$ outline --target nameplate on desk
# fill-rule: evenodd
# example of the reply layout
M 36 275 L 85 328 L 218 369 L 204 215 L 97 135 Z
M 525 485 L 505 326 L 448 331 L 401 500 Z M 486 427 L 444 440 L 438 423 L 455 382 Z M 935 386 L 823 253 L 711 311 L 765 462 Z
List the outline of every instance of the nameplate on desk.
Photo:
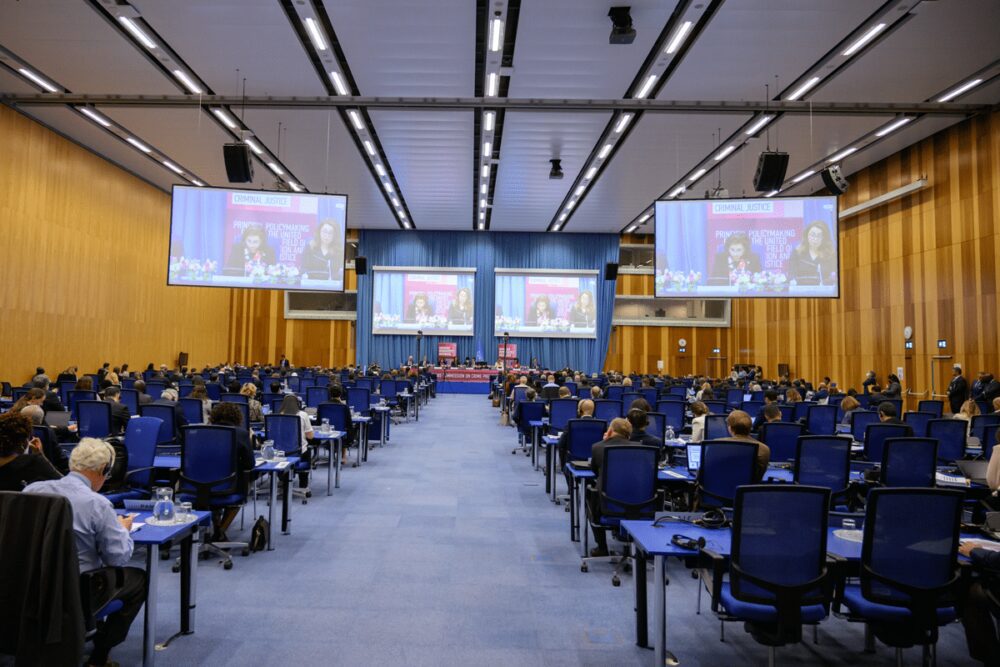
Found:
M 149 499 L 150 500 L 134 499 L 127 499 L 123 501 L 125 510 L 140 511 L 147 511 L 152 512 L 155 505 L 155 500 Z

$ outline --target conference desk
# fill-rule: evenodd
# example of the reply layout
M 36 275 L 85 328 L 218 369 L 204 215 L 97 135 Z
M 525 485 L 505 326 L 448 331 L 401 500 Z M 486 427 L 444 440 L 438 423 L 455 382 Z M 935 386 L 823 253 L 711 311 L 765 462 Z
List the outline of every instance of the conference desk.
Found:
M 134 525 L 142 523 L 141 527 L 132 531 L 131 536 L 134 544 L 145 547 L 147 583 L 143 630 L 143 666 L 148 667 L 154 666 L 156 649 L 155 634 L 157 622 L 158 560 L 161 547 L 180 543 L 180 630 L 160 646 L 164 648 L 176 637 L 182 634 L 193 634 L 195 627 L 197 557 L 195 536 L 200 525 L 210 525 L 211 513 L 207 511 L 194 511 L 195 521 L 167 526 L 155 526 L 145 522 L 152 516 L 152 512 L 141 512 L 133 519 Z M 118 514 L 127 514 L 124 510 Z
M 329 460 L 327 480 L 327 496 L 331 496 L 331 479 L 335 478 L 335 487 L 340 488 L 341 467 L 341 462 L 343 439 L 345 433 L 334 430 L 327 432 L 321 430 L 314 430 L 313 442 L 319 445 L 325 445 L 327 448 Z

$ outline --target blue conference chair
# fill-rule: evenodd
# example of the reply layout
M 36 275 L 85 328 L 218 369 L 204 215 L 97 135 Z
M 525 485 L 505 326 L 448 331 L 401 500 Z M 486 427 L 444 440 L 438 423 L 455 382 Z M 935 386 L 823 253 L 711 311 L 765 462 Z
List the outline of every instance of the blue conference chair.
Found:
M 374 379 L 365 377 L 366 378 L 358 378 L 355 383 L 356 388 L 366 389 L 370 391 L 374 390 Z
M 994 447 L 996 446 L 996 440 L 998 431 L 1000 431 L 1000 424 L 989 424 L 984 427 L 983 436 L 981 440 L 982 446 L 982 455 L 985 460 L 989 461 Z
M 1000 415 L 996 414 L 983 414 L 972 417 L 969 433 L 970 435 L 979 439 L 985 451 L 986 446 L 985 440 L 985 429 L 987 425 L 1000 424 Z
M 659 396 L 659 390 L 654 387 L 642 387 L 639 391 L 650 406 L 654 408 L 657 404 Z
M 223 389 L 221 385 L 217 383 L 206 383 L 206 392 L 209 398 L 214 401 L 218 401 L 222 400 Z
M 963 420 L 948 418 L 930 420 L 927 424 L 927 437 L 938 440 L 938 462 L 948 464 L 963 458 L 965 454 L 967 441 L 967 423 Z
M 326 401 L 328 397 L 328 389 L 325 387 L 314 387 L 306 388 L 305 401 L 307 407 L 316 408 L 321 403 Z
M 161 381 L 147 381 L 146 386 L 146 393 L 154 400 L 161 398 L 162 393 L 166 388 L 166 383 Z
M 622 520 L 653 519 L 662 505 L 661 497 L 657 490 L 657 476 L 659 456 L 659 448 L 640 445 L 621 445 L 604 448 L 600 471 L 599 487 L 591 489 L 589 493 L 597 494 L 593 504 L 587 502 L 587 514 L 588 522 L 594 530 L 612 530 L 615 534 Z M 613 585 L 620 586 L 619 571 L 629 559 L 627 550 L 621 557 L 614 557 L 618 564 L 612 579 Z M 581 571 L 587 572 L 589 563 L 593 558 L 586 552 L 581 564 Z M 597 513 L 592 512 L 595 504 L 598 509 Z M 604 560 L 611 557 L 597 557 Z
M 686 403 L 679 401 L 659 400 L 655 406 L 656 412 L 660 413 L 664 415 L 665 423 L 673 428 L 678 435 L 684 427 L 685 423 L 685 419 Z
M 550 403 L 549 432 L 560 432 L 566 428 L 569 421 L 577 416 L 578 401 L 571 399 L 554 399 Z
M 248 404 L 248 397 L 240 393 L 236 392 L 222 392 L 220 401 L 226 402 Z
M 285 378 L 289 390 L 290 390 L 294 393 L 298 393 L 301 388 L 301 378 L 293 375 Z
M 273 441 L 275 449 L 292 456 L 301 456 L 302 424 L 298 415 L 272 414 L 265 416 L 265 425 L 266 439 Z M 308 472 L 311 467 L 309 462 L 301 459 L 294 465 L 294 471 L 299 473 Z M 296 495 L 302 496 L 302 503 L 306 505 L 309 492 L 309 488 L 295 489 Z
M 317 407 L 317 418 L 321 424 L 323 419 L 328 419 L 332 429 L 338 431 L 349 434 L 343 438 L 343 447 L 345 451 L 353 444 L 353 424 L 351 418 L 349 406 L 343 403 L 322 402 Z
M 857 442 L 864 442 L 867 427 L 871 424 L 876 424 L 880 422 L 879 416 L 877 412 L 857 409 L 850 414 L 850 432 L 853 439 Z
M 315 386 L 320 387 L 325 387 L 323 388 L 329 387 L 330 381 L 330 377 L 327 375 L 318 375 L 315 379 Z
M 71 380 L 58 381 L 57 386 L 59 398 L 65 409 L 69 409 L 69 394 L 74 390 L 76 382 Z M 3 395 L 11 395 L 9 390 Z
M 647 412 L 648 425 L 645 429 L 647 433 L 663 440 L 665 437 L 667 421 L 664 414 L 656 412 Z M 679 436 L 680 430 L 675 428 L 675 437 Z
M 19 400 L 29 392 L 29 388 L 22 387 L 12 388 L 12 398 L 15 402 Z
M 530 424 L 531 421 L 541 421 L 545 414 L 546 403 L 542 401 L 526 401 L 519 404 L 516 423 L 518 432 L 519 442 L 523 445 L 531 443 L 532 437 L 532 428 Z
M 781 421 L 763 424 L 757 438 L 770 448 L 770 460 L 776 462 L 791 461 L 797 458 L 797 441 L 804 432 L 804 425 L 796 423 L 790 423 Z
M 904 414 L 904 403 L 902 399 L 884 399 L 881 403 L 888 402 L 894 405 L 896 409 L 896 413 L 901 419 Z M 876 411 L 878 406 L 875 406 Z
M 591 395 L 591 387 L 578 387 L 574 393 L 580 399 L 589 399 Z
M 595 401 L 595 410 L 594 414 L 595 418 L 610 421 L 615 418 L 624 416 L 623 407 L 622 400 L 602 399 Z
M 800 401 L 793 404 L 793 421 L 798 421 L 807 419 L 810 409 L 817 404 L 810 401 Z
M 178 398 L 184 398 L 189 397 L 192 392 L 193 392 L 194 386 L 193 384 L 179 384 L 177 390 L 178 388 Z
M 589 460 L 591 456 L 591 450 L 593 445 L 601 441 L 607 429 L 608 422 L 600 419 L 571 419 L 567 425 L 567 432 L 568 454 L 569 460 Z
M 781 421 L 788 423 L 794 422 L 794 414 L 795 410 L 794 405 L 786 404 L 779 404 L 778 406 L 781 413 Z
M 699 507 L 733 507 L 737 487 L 753 483 L 758 446 L 754 443 L 742 442 L 717 442 L 708 440 L 702 443 L 701 464 L 698 473 L 696 493 L 696 502 Z
M 744 394 L 744 390 L 740 388 L 732 388 L 727 390 L 725 401 L 728 408 L 738 409 L 743 402 Z
M 722 414 L 710 414 L 705 416 L 705 425 L 704 440 L 713 440 L 722 439 L 730 437 L 727 424 L 727 416 Z
M 625 392 L 625 387 L 622 385 L 609 385 L 605 391 L 604 398 L 610 400 L 621 400 L 622 396 Z
M 959 580 L 957 557 L 960 519 L 964 494 L 957 490 L 898 488 L 874 488 L 868 494 L 861 555 L 860 583 L 839 587 L 836 608 L 847 607 L 848 620 L 865 622 L 879 640 L 896 649 L 896 664 L 902 664 L 902 649 L 918 645 L 924 647 L 925 655 L 932 653 L 938 637 L 938 627 L 956 620 L 955 597 Z
M 130 415 L 138 415 L 138 392 L 133 389 L 120 389 L 120 402 L 128 408 Z
M 67 394 L 68 402 L 67 409 L 71 412 L 71 420 L 78 421 L 79 417 L 76 407 L 77 402 L 82 401 L 94 401 L 98 400 L 96 391 L 84 390 L 72 390 Z
M 204 422 L 203 400 L 196 398 L 180 398 L 178 402 L 180 406 L 185 418 L 189 424 L 200 424 Z
M 741 404 L 740 409 L 747 413 L 753 421 L 759 414 L 763 409 L 765 404 L 763 401 L 745 401 Z
M 668 390 L 668 395 L 676 396 L 682 399 L 686 399 L 687 395 L 687 391 L 688 387 L 684 386 L 671 386 Z
M 175 433 L 175 415 L 173 407 L 164 405 L 156 405 L 149 404 L 140 406 L 140 415 L 144 417 L 153 417 L 161 420 L 160 428 L 157 443 L 160 454 L 171 453 L 178 453 L 180 444 L 178 438 L 179 434 Z
M 943 415 L 944 405 L 942 401 L 934 400 L 920 400 L 918 403 L 918 412 L 928 412 L 933 414 L 935 418 L 941 418 Z
M 150 499 L 153 480 L 154 461 L 161 422 L 158 418 L 141 416 L 130 419 L 125 432 L 124 443 L 128 456 L 125 476 L 122 487 L 103 494 L 117 507 L 121 507 L 125 499 Z
M 937 453 L 938 443 L 935 439 L 919 437 L 887 438 L 884 443 L 880 471 L 880 484 L 889 487 L 934 487 L 936 480 Z
M 813 435 L 833 435 L 836 431 L 836 417 L 838 410 L 837 406 L 833 405 L 812 405 L 809 410 L 806 419 L 806 430 Z
M 627 392 L 622 394 L 623 415 L 626 414 L 635 400 L 641 399 L 645 400 L 645 397 L 641 393 L 632 391 L 634 392 Z
M 931 412 L 909 411 L 903 417 L 903 421 L 912 428 L 914 436 L 919 437 L 925 437 L 927 434 L 927 427 L 929 422 L 937 417 Z
M 729 412 L 729 407 L 725 401 L 710 400 L 708 401 L 703 401 L 711 414 L 724 415 Z
M 712 609 L 722 621 L 744 621 L 746 630 L 759 643 L 769 647 L 769 664 L 773 665 L 776 647 L 801 642 L 803 624 L 817 624 L 828 616 L 833 589 L 827 566 L 826 546 L 830 490 L 825 487 L 756 485 L 741 487 L 736 492 L 728 582 L 723 582 L 726 558 L 707 549 L 702 551 L 711 559 L 713 566 Z
M 366 388 L 355 387 L 347 390 L 346 402 L 353 410 L 364 415 L 370 414 L 370 390 Z
M 229 426 L 203 425 L 183 426 L 184 433 L 178 494 L 179 501 L 192 503 L 194 509 L 204 511 L 243 506 L 247 499 L 246 490 L 241 481 L 235 429 Z M 200 551 L 214 553 L 221 557 L 225 569 L 231 569 L 232 561 L 228 549 L 240 548 L 244 556 L 249 555 L 249 544 L 242 542 L 215 542 L 203 544 Z
M 849 485 L 851 445 L 851 438 L 835 436 L 804 436 L 798 439 L 794 475 L 795 483 L 808 486 L 822 487 L 830 490 L 834 502 L 846 498 Z
M 873 463 L 881 461 L 883 457 L 883 449 L 885 440 L 892 438 L 903 438 L 912 436 L 912 430 L 908 425 L 902 424 L 872 423 L 867 426 L 865 432 L 863 454 L 866 460 Z
M 75 406 L 78 413 L 78 433 L 81 438 L 89 437 L 101 439 L 111 436 L 111 405 L 105 401 L 89 400 L 77 401 Z

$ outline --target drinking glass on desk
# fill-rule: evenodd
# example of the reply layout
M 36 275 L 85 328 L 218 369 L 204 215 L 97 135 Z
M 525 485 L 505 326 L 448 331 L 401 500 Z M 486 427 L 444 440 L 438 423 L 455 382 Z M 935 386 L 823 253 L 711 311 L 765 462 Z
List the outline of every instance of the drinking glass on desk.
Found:
M 265 440 L 261 449 L 261 457 L 266 461 L 270 461 L 274 460 L 275 454 L 274 444 L 273 440 Z
M 331 428 L 330 423 L 328 418 L 322 418 L 321 432 L 325 434 L 330 433 Z
M 176 514 L 176 521 L 179 523 L 186 523 L 194 519 L 192 502 L 180 502 Z
M 173 500 L 173 489 L 169 487 L 158 487 L 154 489 L 155 501 L 153 511 L 153 517 L 157 522 L 164 523 L 173 521 L 175 517 L 175 508 Z

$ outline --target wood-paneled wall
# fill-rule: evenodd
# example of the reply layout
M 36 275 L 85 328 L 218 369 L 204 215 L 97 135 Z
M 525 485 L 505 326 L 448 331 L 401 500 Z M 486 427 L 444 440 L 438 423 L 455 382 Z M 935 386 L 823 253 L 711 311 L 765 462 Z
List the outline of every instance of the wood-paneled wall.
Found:
M 192 364 L 218 363 L 226 358 L 230 315 L 230 290 L 166 287 L 170 201 L 168 195 L 7 107 L 0 105 L 0 352 L 0 378 L 20 384 L 31 378 L 37 365 L 43 365 L 52 378 L 71 363 L 93 373 L 102 362 L 127 363 L 135 370 L 149 362 L 173 364 L 179 351 L 188 351 Z
M 735 363 L 752 362 L 762 365 L 769 376 L 776 374 L 778 363 L 788 363 L 794 375 L 815 379 L 828 375 L 844 386 L 859 386 L 866 370 L 875 369 L 881 378 L 900 367 L 904 369 L 904 387 L 916 392 L 944 391 L 952 363 L 959 362 L 972 376 L 981 369 L 1000 374 L 1000 348 L 997 291 L 1000 273 L 1000 112 L 976 117 L 945 130 L 851 176 L 851 189 L 840 199 L 842 209 L 927 176 L 929 188 L 841 222 L 841 299 L 733 299 L 731 328 L 617 327 L 612 336 L 606 368 L 630 371 L 654 371 L 660 358 L 672 373 L 719 372 Z M 620 294 L 652 294 L 652 276 L 621 276 L 618 287 Z M 903 328 L 913 326 L 914 350 L 904 350 Z M 687 339 L 687 353 L 679 356 L 677 340 Z M 633 237 L 629 242 L 653 242 L 651 237 Z M 937 339 L 947 339 L 947 350 L 938 350 Z M 934 360 L 938 354 L 950 355 L 952 359 Z

